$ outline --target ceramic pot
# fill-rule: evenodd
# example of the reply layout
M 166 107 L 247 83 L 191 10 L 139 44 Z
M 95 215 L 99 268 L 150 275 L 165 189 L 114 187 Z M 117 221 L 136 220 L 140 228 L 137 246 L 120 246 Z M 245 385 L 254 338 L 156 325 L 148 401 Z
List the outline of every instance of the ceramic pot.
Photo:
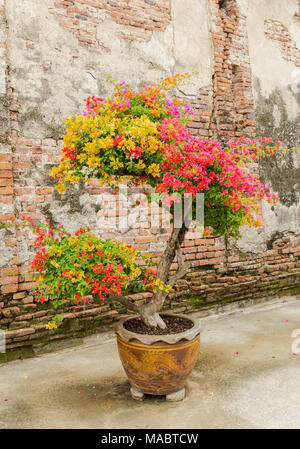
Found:
M 117 335 L 118 350 L 122 364 L 131 384 L 131 392 L 134 399 L 143 399 L 144 394 L 159 395 L 166 395 L 168 400 L 175 400 L 182 399 L 185 395 L 185 383 L 187 378 L 191 372 L 198 358 L 200 345 L 200 333 L 202 329 L 198 321 L 185 316 L 168 313 L 161 316 L 180 316 L 193 322 L 193 327 L 181 333 L 176 334 L 158 335 L 152 335 L 140 334 L 126 330 L 124 326 L 125 322 L 136 317 L 131 317 L 119 320 L 115 330 Z

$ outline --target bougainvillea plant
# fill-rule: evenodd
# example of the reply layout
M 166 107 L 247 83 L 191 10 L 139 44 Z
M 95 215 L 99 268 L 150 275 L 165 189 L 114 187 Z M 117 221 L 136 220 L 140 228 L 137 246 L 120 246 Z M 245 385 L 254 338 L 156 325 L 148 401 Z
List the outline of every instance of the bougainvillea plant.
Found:
M 36 237 L 34 243 L 36 250 L 29 272 L 35 283 L 35 287 L 38 291 L 36 297 L 38 302 L 43 303 L 52 299 L 55 307 L 62 306 L 66 301 L 73 300 L 76 304 L 89 302 L 88 296 L 96 297 L 100 302 L 108 298 L 112 301 L 127 293 L 142 291 L 150 291 L 154 293 L 158 290 L 169 292 L 171 287 L 158 280 L 154 270 L 155 264 L 149 256 L 144 255 L 126 243 L 99 239 L 88 229 L 81 228 L 73 235 L 67 232 L 62 225 L 56 228 L 50 225 L 48 221 L 37 226 L 28 218 L 21 223 L 22 227 L 30 225 Z M 52 327 L 55 327 L 55 323 L 59 316 L 55 316 L 52 322 Z
M 188 75 L 177 75 L 154 84 L 145 84 L 141 90 L 136 91 L 121 83 L 114 82 L 114 92 L 107 99 L 91 97 L 87 99 L 85 112 L 65 120 L 64 146 L 60 163 L 52 169 L 51 176 L 58 179 L 57 189 L 61 193 L 65 192 L 71 184 L 94 178 L 114 189 L 125 180 L 139 184 L 150 184 L 168 206 L 173 207 L 180 195 L 190 194 L 194 200 L 192 204 L 195 208 L 197 193 L 204 193 L 204 211 L 205 229 L 215 235 L 239 236 L 240 225 L 261 226 L 259 215 L 260 201 L 264 199 L 273 204 L 278 200 L 248 169 L 258 157 L 272 155 L 277 151 L 288 151 L 288 144 L 265 138 L 253 139 L 241 138 L 223 145 L 217 141 L 202 140 L 192 135 L 188 128 L 188 122 L 193 112 L 189 105 L 177 98 L 170 99 L 170 91 Z M 82 228 L 72 237 L 62 227 L 56 230 L 50 228 L 45 233 L 45 227 L 34 228 L 38 235 L 36 242 L 38 249 L 32 267 L 34 276 L 41 291 L 40 300 L 51 299 L 58 302 L 72 297 L 76 301 L 86 301 L 86 296 L 93 295 L 95 299 L 105 302 L 118 301 L 139 314 L 147 325 L 165 328 L 165 324 L 159 313 L 171 288 L 186 272 L 181 247 L 187 229 L 184 215 L 179 227 L 174 226 L 165 250 L 157 267 L 146 266 L 145 257 L 126 244 L 100 240 L 88 230 Z M 146 304 L 138 305 L 125 298 L 129 288 L 136 291 L 148 290 L 154 293 Z M 170 277 L 170 267 L 176 255 L 179 270 Z

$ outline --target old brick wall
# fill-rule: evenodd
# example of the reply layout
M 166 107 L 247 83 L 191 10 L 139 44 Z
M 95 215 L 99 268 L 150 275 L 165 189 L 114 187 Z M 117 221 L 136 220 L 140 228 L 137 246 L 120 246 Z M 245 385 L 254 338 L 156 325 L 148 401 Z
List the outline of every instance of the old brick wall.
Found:
M 70 231 L 87 224 L 104 238 L 121 239 L 159 257 L 169 236 L 169 228 L 161 224 L 152 227 L 143 208 L 131 210 L 130 206 L 137 192 L 130 190 L 128 199 L 131 216 L 120 232 L 116 230 L 110 212 L 119 197 L 112 200 L 108 190 L 92 180 L 88 185 L 75 186 L 68 192 L 59 196 L 49 175 L 49 170 L 59 158 L 62 134 L 61 119 L 80 110 L 86 97 L 92 94 L 106 95 L 109 91 L 104 81 L 109 73 L 119 80 L 125 79 L 137 86 L 147 81 L 179 72 L 195 72 L 192 85 L 184 85 L 177 94 L 186 96 L 197 112 L 191 125 L 194 133 L 204 138 L 218 138 L 224 141 L 234 136 L 264 134 L 299 143 L 299 101 L 300 83 L 299 64 L 300 10 L 298 0 L 264 0 L 32 0 L 0 0 L 0 112 L 0 220 L 5 221 L 26 214 L 37 220 L 47 218 L 54 223 L 64 223 Z M 289 158 L 276 158 L 257 167 L 261 176 L 280 197 L 281 207 L 273 210 L 263 203 L 262 212 L 264 227 L 257 230 L 242 229 L 242 240 L 236 241 L 203 237 L 190 231 L 183 245 L 186 263 L 192 268 L 190 274 L 180 282 L 167 307 L 189 311 L 218 303 L 300 291 L 300 250 L 299 159 L 294 156 Z M 29 355 L 49 343 L 102 330 L 125 311 L 122 307 L 68 306 L 64 311 L 66 319 L 57 332 L 49 331 L 44 327 L 56 310 L 35 303 L 26 268 L 32 254 L 31 237 L 24 231 L 17 234 L 1 229 L 0 234 L 0 329 L 6 331 L 9 352 L 1 358 L 6 359 Z M 126 212 L 124 205 L 118 211 L 120 221 Z M 146 295 L 137 295 L 134 299 L 143 301 Z

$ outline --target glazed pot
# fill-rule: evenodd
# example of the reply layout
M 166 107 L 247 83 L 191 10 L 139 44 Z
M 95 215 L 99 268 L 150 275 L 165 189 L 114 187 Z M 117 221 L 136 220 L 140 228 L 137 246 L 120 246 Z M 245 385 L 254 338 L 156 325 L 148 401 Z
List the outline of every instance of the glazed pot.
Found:
M 144 394 L 159 395 L 166 395 L 167 400 L 181 400 L 185 395 L 185 383 L 187 378 L 191 372 L 198 358 L 200 345 L 200 333 L 202 329 L 198 321 L 186 316 L 176 315 L 189 320 L 193 322 L 193 327 L 181 333 L 162 335 L 152 335 L 140 334 L 126 330 L 124 327 L 125 322 L 136 317 L 132 317 L 121 319 L 117 325 L 115 330 L 117 335 L 118 351 L 122 364 L 131 384 L 131 393 L 134 399 L 143 399 Z M 170 313 L 161 315 L 163 316 L 176 316 L 173 314 Z

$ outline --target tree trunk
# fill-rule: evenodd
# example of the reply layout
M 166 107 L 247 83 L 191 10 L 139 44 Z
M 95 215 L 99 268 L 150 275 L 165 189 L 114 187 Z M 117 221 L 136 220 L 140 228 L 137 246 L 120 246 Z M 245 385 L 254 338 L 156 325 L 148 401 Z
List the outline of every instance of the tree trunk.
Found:
M 159 263 L 157 273 L 157 278 L 161 280 L 165 283 L 168 283 L 171 265 L 174 259 L 177 250 L 179 251 L 187 230 L 183 222 L 182 228 L 174 228 L 169 239 L 165 250 Z M 166 325 L 160 316 L 159 313 L 168 295 L 168 293 L 158 290 L 147 304 L 140 307 L 140 315 L 146 325 L 153 327 L 159 327 L 162 329 L 166 328 Z M 183 269 L 181 278 L 185 273 Z M 174 278 L 178 279 L 175 274 Z

